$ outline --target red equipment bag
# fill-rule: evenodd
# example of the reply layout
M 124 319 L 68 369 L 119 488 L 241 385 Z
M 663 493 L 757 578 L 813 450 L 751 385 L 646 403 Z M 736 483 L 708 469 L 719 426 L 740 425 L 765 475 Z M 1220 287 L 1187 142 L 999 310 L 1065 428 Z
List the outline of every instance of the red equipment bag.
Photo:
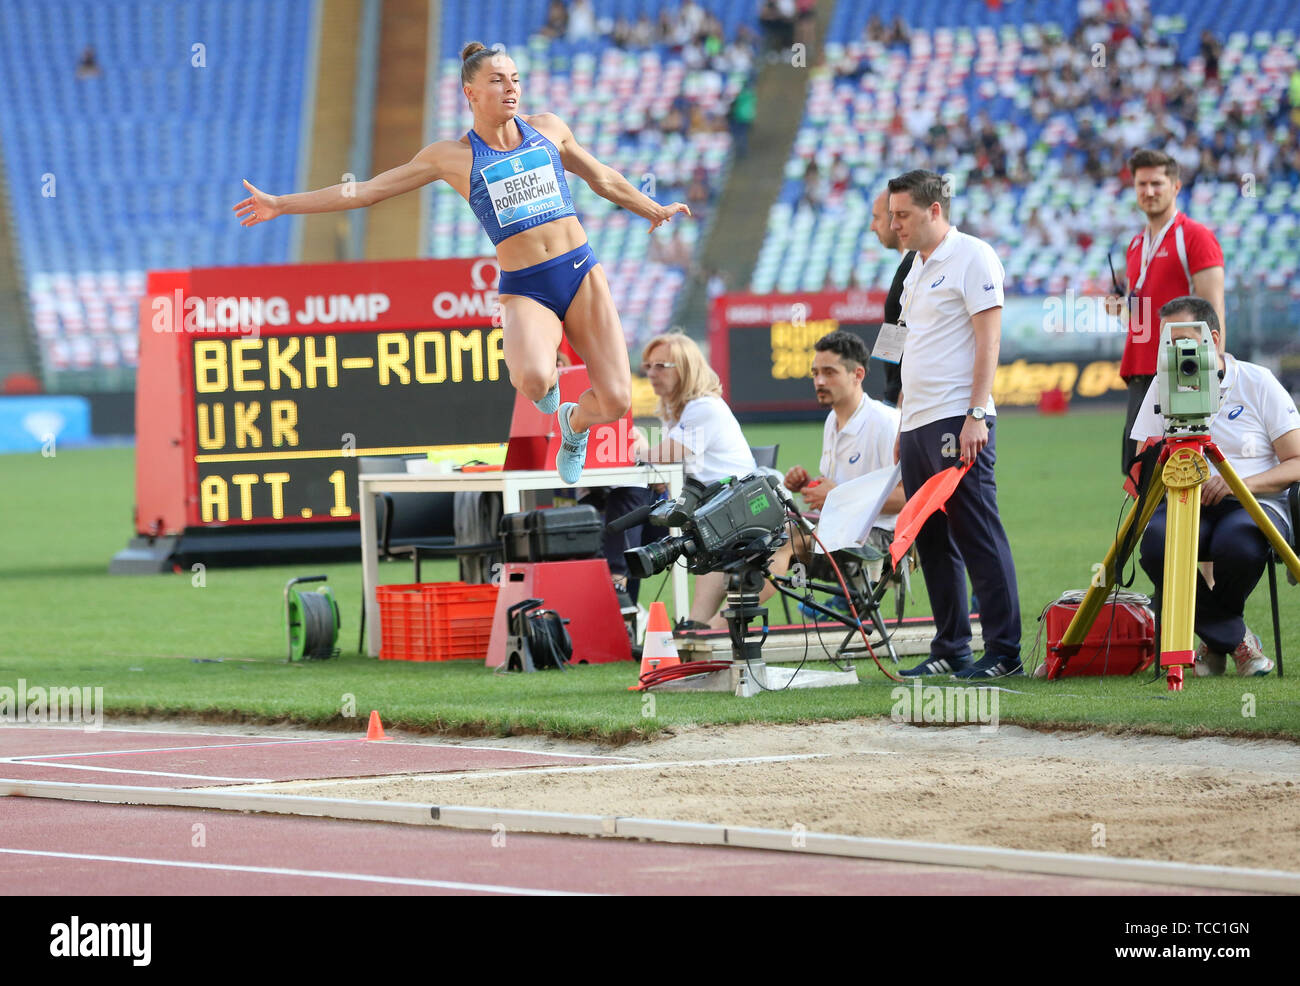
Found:
M 1073 655 L 1066 657 L 1061 654 L 1060 643 L 1080 604 L 1058 600 L 1049 607 L 1045 615 L 1047 644 L 1046 666 L 1048 679 L 1070 676 L 1131 675 L 1150 668 L 1156 656 L 1155 615 L 1149 606 L 1133 602 L 1106 602 L 1084 641 Z

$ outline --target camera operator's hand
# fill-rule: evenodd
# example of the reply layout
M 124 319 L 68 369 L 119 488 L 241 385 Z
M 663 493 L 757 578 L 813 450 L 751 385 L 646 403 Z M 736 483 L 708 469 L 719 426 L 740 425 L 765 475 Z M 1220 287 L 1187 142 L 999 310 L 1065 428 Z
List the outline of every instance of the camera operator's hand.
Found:
M 1217 504 L 1227 497 L 1232 496 L 1232 491 L 1222 476 L 1216 474 L 1206 481 L 1201 488 L 1201 504 L 1207 506 Z
M 815 481 L 804 487 L 801 493 L 809 509 L 816 510 L 821 510 L 828 494 L 837 485 L 824 477 L 818 477 Z
M 795 466 L 788 471 L 784 477 L 783 482 L 787 489 L 793 492 L 798 492 L 806 486 L 810 479 L 809 475 L 803 467 L 799 466 Z
M 980 451 L 988 444 L 988 428 L 985 421 L 967 417 L 963 426 L 960 437 L 961 462 L 973 464 Z
M 1108 314 L 1118 318 L 1123 316 L 1125 307 L 1124 297 L 1114 294 L 1106 295 L 1105 302 L 1105 307 Z

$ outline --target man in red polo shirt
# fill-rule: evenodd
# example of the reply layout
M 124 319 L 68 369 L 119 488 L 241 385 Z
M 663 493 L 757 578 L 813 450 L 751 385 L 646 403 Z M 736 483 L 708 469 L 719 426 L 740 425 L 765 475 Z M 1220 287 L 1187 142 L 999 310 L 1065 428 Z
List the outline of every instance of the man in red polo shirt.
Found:
M 1128 436 L 1157 368 L 1159 309 L 1174 298 L 1193 294 L 1210 302 L 1224 327 L 1224 262 L 1221 247 L 1210 229 L 1178 212 L 1176 201 L 1181 185 L 1178 161 L 1158 150 L 1141 149 L 1128 160 L 1139 208 L 1148 216 L 1143 231 L 1133 237 L 1126 252 L 1127 298 L 1129 325 L 1120 371 L 1128 386 L 1128 404 L 1123 439 L 1122 473 L 1127 475 L 1137 446 Z M 1113 310 L 1119 307 L 1118 296 L 1109 298 Z

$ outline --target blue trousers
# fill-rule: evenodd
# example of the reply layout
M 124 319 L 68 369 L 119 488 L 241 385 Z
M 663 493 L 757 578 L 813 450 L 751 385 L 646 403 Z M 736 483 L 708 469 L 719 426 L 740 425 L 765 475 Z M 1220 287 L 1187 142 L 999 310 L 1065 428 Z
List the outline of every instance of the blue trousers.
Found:
M 1227 498 L 1211 506 L 1201 505 L 1198 544 L 1198 560 L 1214 562 L 1214 588 L 1210 588 L 1198 570 L 1194 620 L 1195 632 L 1212 650 L 1230 655 L 1245 637 L 1244 606 L 1264 571 L 1270 546 L 1243 506 L 1235 498 Z M 1167 517 L 1166 504 L 1161 503 L 1150 520 L 1140 545 L 1140 564 L 1155 586 L 1154 608 L 1159 619 L 1162 591 Z M 1286 524 L 1268 507 L 1264 507 L 1270 518 L 1285 537 L 1287 533 Z
M 996 457 L 994 419 L 989 418 L 989 441 L 947 502 L 946 510 L 933 513 L 915 539 L 936 625 L 936 635 L 931 645 L 932 658 L 963 658 L 971 655 L 971 636 L 966 585 L 967 569 L 978 600 L 986 655 L 1012 659 L 1020 657 L 1021 621 L 1016 575 L 1009 543 L 998 513 L 994 468 Z M 900 434 L 900 459 L 904 489 L 909 499 L 930 477 L 960 462 L 959 436 L 965 421 L 964 415 L 935 422 Z

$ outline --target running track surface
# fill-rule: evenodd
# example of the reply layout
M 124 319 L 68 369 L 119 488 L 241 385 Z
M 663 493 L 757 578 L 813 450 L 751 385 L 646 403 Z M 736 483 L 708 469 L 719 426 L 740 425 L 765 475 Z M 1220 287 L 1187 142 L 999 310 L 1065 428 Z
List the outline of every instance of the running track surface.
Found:
M 745 849 L 641 843 L 628 840 L 460 830 L 320 818 L 0 797 L 0 884 L 27 893 L 58 895 L 510 894 L 548 892 L 652 894 L 1014 894 L 1018 895 L 1177 894 L 1185 891 L 1149 885 Z M 483 747 L 409 743 L 368 743 L 354 739 L 311 740 L 107 729 L 94 733 L 58 727 L 0 727 L 0 777 L 140 786 L 200 787 L 263 780 L 287 780 L 620 762 L 620 758 L 580 757 Z
M 621 762 L 620 758 L 580 757 L 470 746 L 368 741 L 355 737 L 319 739 L 107 730 L 92 732 L 55 727 L 0 727 L 0 776 L 17 780 L 65 781 L 187 788 L 246 783 L 456 771 Z
M 550 892 L 761 895 L 780 894 L 1023 894 L 1027 895 L 1164 894 L 1171 890 L 1135 884 L 859 860 L 761 850 L 653 844 L 611 839 L 452 830 L 380 823 L 255 815 L 188 809 L 90 804 L 4 797 L 0 805 L 0 883 L 19 892 L 60 895 L 173 895 L 508 894 Z

